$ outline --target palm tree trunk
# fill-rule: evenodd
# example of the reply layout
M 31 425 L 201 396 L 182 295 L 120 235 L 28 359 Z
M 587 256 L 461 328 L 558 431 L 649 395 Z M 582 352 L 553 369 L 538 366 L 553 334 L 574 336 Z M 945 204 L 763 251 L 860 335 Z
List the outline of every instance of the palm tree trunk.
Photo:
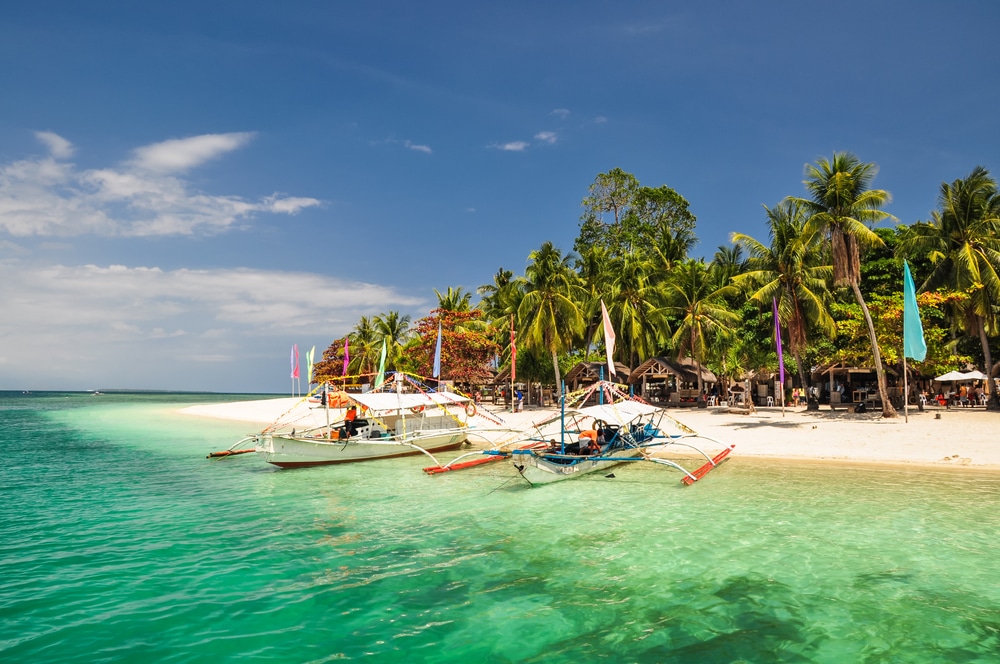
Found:
M 553 348 L 552 353 L 552 358 L 556 382 L 556 390 L 557 394 L 562 394 L 562 385 L 560 367 L 559 369 L 557 352 Z
M 984 388 L 988 396 L 987 407 L 988 410 L 1000 410 L 1000 397 L 993 388 L 992 358 L 985 330 L 984 319 L 982 316 L 976 316 L 978 332 L 984 356 L 987 379 L 984 383 Z
M 798 347 L 793 348 L 793 353 L 797 366 L 802 390 L 805 390 L 807 402 L 808 400 L 808 385 L 806 381 L 806 377 L 800 355 L 800 351 Z
M 886 381 L 879 348 L 873 322 L 870 313 L 856 281 L 852 281 L 851 286 L 857 301 L 862 309 L 868 329 L 871 342 L 880 398 L 882 402 L 883 418 L 893 418 L 899 416 L 894 407 L 889 400 Z

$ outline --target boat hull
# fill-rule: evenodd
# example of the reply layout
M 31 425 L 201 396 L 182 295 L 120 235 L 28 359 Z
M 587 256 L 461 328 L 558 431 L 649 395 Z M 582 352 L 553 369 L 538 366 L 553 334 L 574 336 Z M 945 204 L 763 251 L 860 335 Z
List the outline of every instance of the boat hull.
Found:
M 292 468 L 360 462 L 379 459 L 385 459 L 458 449 L 466 441 L 466 432 L 461 430 L 410 437 L 405 443 L 390 440 L 374 441 L 355 439 L 342 441 L 314 440 L 275 435 L 263 435 L 257 438 L 256 451 L 261 454 L 266 462 L 284 468 Z
M 532 485 L 546 484 L 564 480 L 595 472 L 606 470 L 632 459 L 642 456 L 640 450 L 633 448 L 626 448 L 602 455 L 599 460 L 591 460 L 586 457 L 580 457 L 565 463 L 539 456 L 519 455 L 514 457 L 515 468 Z

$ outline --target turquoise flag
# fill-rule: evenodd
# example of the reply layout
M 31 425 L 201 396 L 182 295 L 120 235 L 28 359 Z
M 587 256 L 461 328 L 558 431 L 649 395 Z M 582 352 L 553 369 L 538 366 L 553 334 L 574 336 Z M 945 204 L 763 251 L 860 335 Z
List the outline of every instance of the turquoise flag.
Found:
M 904 259 L 904 295 L 903 320 L 904 356 L 922 362 L 926 356 L 927 349 L 917 304 L 914 283 L 907 263 Z
M 383 339 L 383 344 L 380 359 L 379 370 L 374 383 L 374 388 L 380 387 L 384 381 L 384 376 L 387 348 L 385 339 Z

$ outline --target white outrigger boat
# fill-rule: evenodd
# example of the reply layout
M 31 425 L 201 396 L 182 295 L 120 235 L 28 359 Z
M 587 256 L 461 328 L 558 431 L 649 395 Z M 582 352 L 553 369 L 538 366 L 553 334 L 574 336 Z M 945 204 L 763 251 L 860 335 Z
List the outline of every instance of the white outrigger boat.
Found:
M 475 405 L 465 396 L 448 392 L 403 392 L 402 374 L 397 374 L 396 391 L 358 394 L 339 392 L 357 411 L 356 419 L 351 420 L 343 416 L 322 425 L 300 429 L 290 424 L 274 423 L 259 433 L 248 435 L 226 451 L 209 455 L 213 457 L 256 451 L 267 462 L 283 468 L 291 468 L 346 463 L 424 454 L 435 460 L 432 453 L 457 449 L 467 440 L 468 419 L 476 414 Z M 253 445 L 248 449 L 235 449 L 246 444 Z
M 476 454 L 512 461 L 514 469 L 531 485 L 546 484 L 609 469 L 623 463 L 645 461 L 683 472 L 682 483 L 689 485 L 699 480 L 726 458 L 734 447 L 698 433 L 670 416 L 663 410 L 624 394 L 610 382 L 596 384 L 577 401 L 585 402 L 595 389 L 603 389 L 609 400 L 608 404 L 566 409 L 558 415 L 533 425 L 533 430 L 512 441 L 491 449 L 462 455 L 435 472 L 474 465 L 483 461 L 461 461 Z M 691 472 L 675 461 L 651 455 L 669 447 L 681 447 L 689 449 L 688 455 L 704 459 L 704 464 Z M 700 439 L 722 446 L 723 450 L 713 457 L 694 444 L 693 439 Z M 578 438 L 587 432 L 594 432 L 597 438 L 591 450 L 582 449 Z

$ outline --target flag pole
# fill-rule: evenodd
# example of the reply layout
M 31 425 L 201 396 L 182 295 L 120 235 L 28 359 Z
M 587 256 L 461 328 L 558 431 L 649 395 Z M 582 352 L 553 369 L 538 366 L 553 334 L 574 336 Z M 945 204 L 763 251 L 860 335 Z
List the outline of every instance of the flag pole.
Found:
M 908 381 L 906 359 L 905 352 L 904 350 L 903 359 L 904 389 L 903 397 L 904 405 L 904 423 L 908 423 Z M 905 327 L 904 329 L 904 348 L 905 346 Z

